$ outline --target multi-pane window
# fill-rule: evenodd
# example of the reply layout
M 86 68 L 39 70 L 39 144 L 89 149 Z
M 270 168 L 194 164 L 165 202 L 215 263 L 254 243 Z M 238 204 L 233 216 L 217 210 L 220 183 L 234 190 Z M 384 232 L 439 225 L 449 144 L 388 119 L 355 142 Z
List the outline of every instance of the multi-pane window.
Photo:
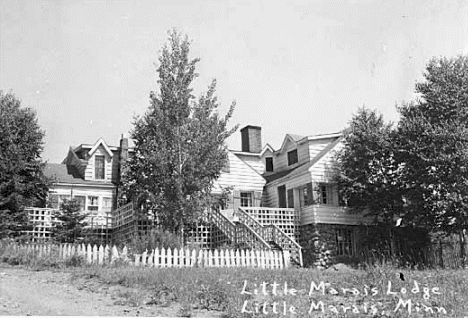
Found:
M 102 200 L 102 211 L 106 212 L 110 212 L 112 209 L 112 198 L 108 197 L 103 197 Z
M 267 172 L 271 172 L 274 171 L 273 162 L 273 158 L 271 157 L 266 157 L 265 160 L 265 164 L 266 168 L 265 166 Z
M 80 210 L 85 210 L 85 205 L 86 197 L 84 196 L 74 196 L 73 199 L 77 201 L 78 205 L 80 206 Z
M 313 198 L 312 187 L 312 183 L 308 183 L 300 188 L 300 196 L 301 206 L 308 206 L 313 204 Z
M 87 209 L 89 211 L 98 211 L 99 209 L 99 205 L 98 200 L 100 199 L 96 196 L 88 196 L 88 200 Z
M 340 228 L 342 229 L 337 229 L 335 230 L 336 238 L 336 249 L 337 247 L 336 254 L 339 256 L 352 256 L 355 254 L 354 241 L 354 232 L 352 229 L 348 229 Z
M 101 155 L 96 155 L 95 158 L 95 179 L 105 179 L 105 157 Z
M 240 195 L 240 203 L 241 207 L 251 207 L 253 206 L 252 202 L 253 204 L 252 192 L 241 192 Z
M 288 165 L 292 165 L 298 162 L 298 156 L 297 149 L 290 151 L 287 153 L 288 159 Z
M 336 205 L 338 204 L 334 189 L 334 185 L 330 184 L 319 184 L 318 189 L 318 200 L 320 204 L 331 205 Z

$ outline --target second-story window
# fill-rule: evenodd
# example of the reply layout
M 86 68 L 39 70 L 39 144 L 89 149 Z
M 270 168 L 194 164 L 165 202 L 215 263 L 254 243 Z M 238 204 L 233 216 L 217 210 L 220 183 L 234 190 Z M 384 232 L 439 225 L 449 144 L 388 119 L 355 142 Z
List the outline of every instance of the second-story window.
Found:
M 294 164 L 298 162 L 298 156 L 297 149 L 290 151 L 287 153 L 288 159 L 288 164 L 289 166 Z
M 266 157 L 265 160 L 265 164 L 266 168 L 265 166 L 267 172 L 271 172 L 274 171 L 273 162 L 273 158 L 271 157 Z
M 95 158 L 95 179 L 105 179 L 105 157 L 101 155 L 96 155 Z

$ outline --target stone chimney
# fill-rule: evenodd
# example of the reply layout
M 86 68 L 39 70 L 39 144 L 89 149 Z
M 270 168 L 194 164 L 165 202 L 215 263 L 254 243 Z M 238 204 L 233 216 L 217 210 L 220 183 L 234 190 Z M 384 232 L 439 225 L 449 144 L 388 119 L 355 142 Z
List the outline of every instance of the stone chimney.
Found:
M 249 125 L 241 129 L 242 150 L 243 152 L 260 153 L 262 149 L 261 131 L 261 127 Z

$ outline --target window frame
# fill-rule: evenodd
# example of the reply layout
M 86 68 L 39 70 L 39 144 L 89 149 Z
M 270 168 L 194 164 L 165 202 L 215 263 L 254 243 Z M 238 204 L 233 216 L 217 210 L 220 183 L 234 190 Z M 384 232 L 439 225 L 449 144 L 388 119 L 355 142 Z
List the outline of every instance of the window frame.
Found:
M 239 195 L 240 199 L 240 207 L 253 207 L 253 192 L 245 191 L 241 191 Z M 248 204 L 246 205 L 243 203 L 247 203 Z M 250 205 L 247 205 L 249 204 L 250 202 Z
M 106 170 L 105 163 L 106 159 L 104 155 L 95 155 L 94 161 L 95 167 L 95 179 L 100 180 L 105 180 L 106 175 L 105 174 Z M 102 167 L 99 167 L 98 164 L 98 158 L 100 161 L 102 157 Z M 102 174 L 102 179 L 101 177 Z
M 298 163 L 298 153 L 297 148 L 293 150 L 292 150 L 288 152 L 287 151 L 288 166 L 294 165 L 294 164 Z
M 335 234 L 336 252 L 336 256 L 352 257 L 356 255 L 356 238 L 354 229 L 347 228 L 343 228 L 335 228 Z
M 265 171 L 268 172 L 273 172 L 274 170 L 273 157 L 266 157 L 265 160 Z
M 324 205 L 335 206 L 339 206 L 338 198 L 335 198 L 335 189 L 336 185 L 332 183 L 319 183 L 318 186 L 318 192 L 317 190 L 318 198 L 318 203 Z
M 88 211 L 99 211 L 99 196 L 87 196 L 87 199 L 86 204 L 87 202 L 86 209 Z M 97 198 L 96 199 L 96 204 L 92 204 L 94 200 L 91 199 Z M 94 209 L 95 208 L 97 209 Z

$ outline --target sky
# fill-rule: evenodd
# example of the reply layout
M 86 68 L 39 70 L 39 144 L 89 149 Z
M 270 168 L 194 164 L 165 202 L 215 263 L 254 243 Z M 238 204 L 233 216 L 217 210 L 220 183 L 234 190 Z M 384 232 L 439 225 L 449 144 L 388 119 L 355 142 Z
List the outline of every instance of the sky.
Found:
M 174 28 L 192 40 L 190 57 L 202 59 L 197 65 L 199 76 L 193 84 L 195 96 L 206 91 L 213 78 L 217 79 L 221 114 L 226 113 L 233 100 L 237 103 L 230 125 L 254 125 L 262 127 L 263 142 L 279 149 L 286 134 L 311 135 L 337 132 L 345 128 L 360 106 L 380 111 L 387 121 L 398 121 L 397 105 L 416 99 L 414 84 L 423 79 L 425 65 L 434 57 L 468 54 L 468 0 L 443 1 L 436 0 L 392 1 L 367 0 L 247 1 L 136 0 L 132 1 L 0 0 L 0 90 L 13 92 L 23 105 L 36 111 L 40 126 L 45 132 L 43 159 L 53 163 L 61 162 L 71 146 L 96 142 L 101 136 L 109 145 L 118 145 L 122 133 L 129 135 L 135 117 L 142 115 L 148 107 L 150 91 L 158 91 L 156 70 L 159 53 L 167 38 L 167 31 Z M 228 147 L 237 151 L 242 147 L 238 130 L 228 141 Z

